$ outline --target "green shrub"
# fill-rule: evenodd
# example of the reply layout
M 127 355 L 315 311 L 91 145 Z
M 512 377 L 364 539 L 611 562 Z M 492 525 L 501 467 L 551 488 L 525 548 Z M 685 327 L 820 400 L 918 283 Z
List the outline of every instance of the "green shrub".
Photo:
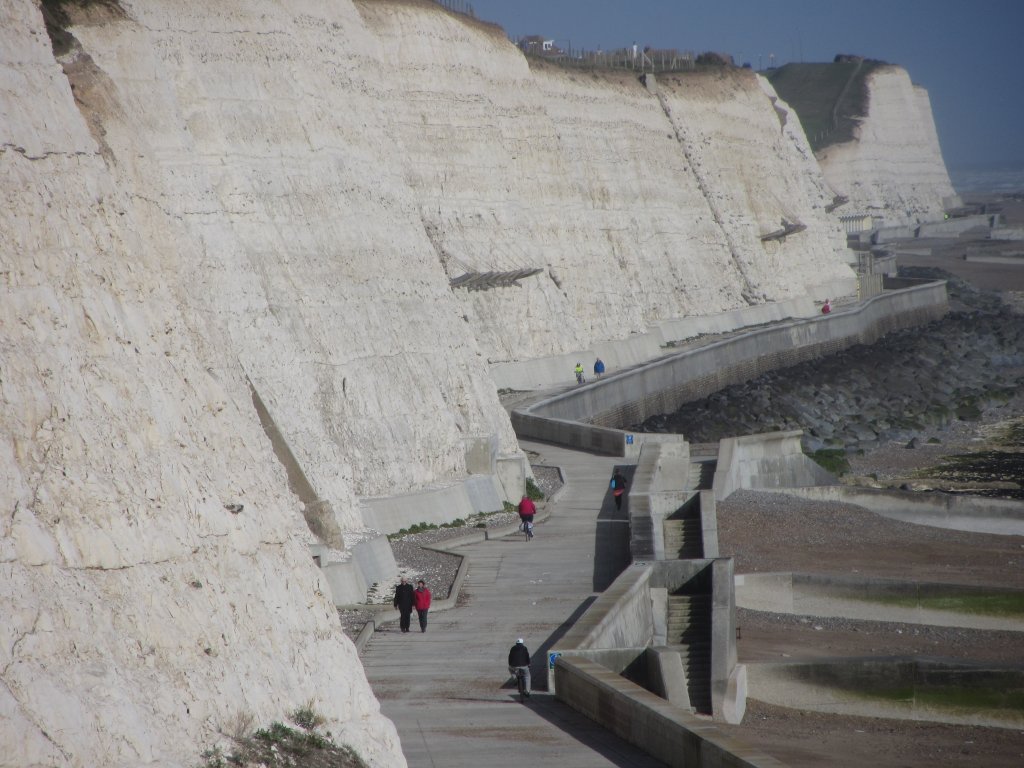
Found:
M 821 449 L 807 455 L 814 461 L 822 467 L 833 474 L 839 476 L 849 471 L 850 467 L 844 449 Z
M 531 500 L 536 501 L 542 500 L 545 496 L 543 492 L 541 491 L 532 478 L 526 478 L 526 491 L 527 495 Z
M 258 729 L 254 735 L 254 739 L 275 745 L 283 751 L 303 755 L 314 749 L 325 749 L 332 746 L 331 740 L 313 731 L 298 731 L 276 721 L 267 729 Z
M 260 765 L 266 768 L 292 768 L 299 765 L 315 765 L 324 768 L 368 768 L 366 764 L 354 750 L 347 746 L 334 744 L 329 733 L 325 736 L 313 730 L 325 723 L 326 719 L 315 711 L 310 701 L 292 713 L 290 718 L 300 729 L 292 728 L 280 722 L 274 722 L 267 728 L 258 730 L 250 735 L 241 733 L 230 735 L 237 748 L 231 753 L 224 753 L 219 746 L 202 753 L 203 762 L 200 768 L 231 768 L 231 766 Z
M 323 716 L 316 712 L 311 701 L 295 711 L 291 716 L 292 721 L 307 731 L 312 730 L 325 724 L 326 720 Z

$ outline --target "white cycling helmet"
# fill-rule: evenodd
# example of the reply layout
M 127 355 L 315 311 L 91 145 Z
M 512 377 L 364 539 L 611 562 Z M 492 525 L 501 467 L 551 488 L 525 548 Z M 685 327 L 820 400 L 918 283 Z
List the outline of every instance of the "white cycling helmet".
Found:
M 522 638 L 518 638 L 516 641 L 517 644 L 523 644 L 524 642 L 524 640 Z

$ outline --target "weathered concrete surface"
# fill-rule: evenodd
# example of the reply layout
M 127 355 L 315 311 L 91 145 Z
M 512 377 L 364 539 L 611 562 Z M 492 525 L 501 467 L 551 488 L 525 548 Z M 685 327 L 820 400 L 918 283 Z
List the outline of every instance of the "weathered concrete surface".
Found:
M 770 703 L 799 702 L 802 709 L 835 714 L 986 726 L 1019 730 L 1024 726 L 1024 713 L 1012 704 L 1024 689 L 1024 665 L 975 664 L 922 658 L 887 658 L 841 659 L 748 664 L 750 697 Z M 989 707 L 964 706 L 962 697 L 966 690 L 968 700 L 1004 701 Z
M 1018 615 L 1001 615 L 938 609 L 931 606 L 928 597 L 951 597 L 974 598 L 1020 594 L 1010 590 L 962 585 L 889 580 L 781 572 L 777 573 L 749 573 L 735 576 L 736 607 L 768 612 L 930 625 L 1024 632 L 1024 619 Z
M 547 673 L 546 652 L 628 562 L 625 509 L 617 515 L 607 487 L 616 460 L 571 452 L 538 444 L 524 443 L 524 448 L 542 453 L 545 463 L 563 466 L 567 480 L 547 522 L 536 526 L 536 536 L 529 544 L 520 536 L 471 544 L 458 550 L 471 561 L 458 610 L 434 614 L 427 632 L 399 633 L 397 624 L 387 625 L 369 640 L 361 660 L 385 714 L 396 723 L 409 766 L 573 766 L 653 766 L 661 764 L 544 694 Z M 524 638 L 533 657 L 532 674 L 535 693 L 525 706 L 519 704 L 505 668 L 508 650 L 518 637 Z

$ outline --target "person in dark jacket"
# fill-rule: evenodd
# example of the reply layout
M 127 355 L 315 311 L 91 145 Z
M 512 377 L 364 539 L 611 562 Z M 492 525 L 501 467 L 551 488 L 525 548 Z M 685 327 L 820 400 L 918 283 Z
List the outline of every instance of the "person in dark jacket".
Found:
M 616 469 L 610 482 L 610 488 L 612 492 L 615 504 L 617 510 L 621 509 L 622 497 L 625 491 L 627 483 L 626 479 L 620 470 Z
M 414 604 L 417 614 L 421 632 L 426 632 L 428 611 L 431 604 L 431 592 L 426 586 L 424 580 L 419 580 L 414 591 Z
M 526 696 L 530 695 L 531 688 L 530 663 L 530 654 L 524 643 L 523 639 L 519 638 L 511 648 L 508 655 L 508 668 L 510 674 L 515 675 L 517 669 L 524 669 L 525 687 Z
M 415 604 L 415 592 L 412 585 L 408 583 L 407 578 L 403 576 L 400 580 L 400 584 L 396 588 L 393 603 L 394 607 L 398 609 L 400 613 L 400 626 L 402 633 L 409 632 L 411 612 Z

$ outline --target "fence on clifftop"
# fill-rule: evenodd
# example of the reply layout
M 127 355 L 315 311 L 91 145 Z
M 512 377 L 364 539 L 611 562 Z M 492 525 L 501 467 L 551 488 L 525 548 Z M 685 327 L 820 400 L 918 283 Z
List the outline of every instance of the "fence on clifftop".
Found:
M 640 49 L 635 45 L 610 51 L 575 49 L 570 44 L 565 48 L 555 46 L 553 41 L 543 41 L 536 37 L 528 37 L 513 41 L 525 55 L 569 67 L 592 69 L 621 69 L 631 71 L 652 73 L 687 71 L 696 69 L 696 59 L 693 52 L 673 49 Z

